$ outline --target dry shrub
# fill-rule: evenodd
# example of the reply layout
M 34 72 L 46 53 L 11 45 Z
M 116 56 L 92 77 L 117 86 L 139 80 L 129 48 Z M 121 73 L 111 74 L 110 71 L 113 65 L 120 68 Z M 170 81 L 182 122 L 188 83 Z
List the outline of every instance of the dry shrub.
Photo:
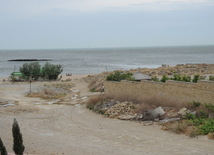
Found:
M 195 137 L 199 135 L 200 135 L 200 133 L 199 129 L 195 126 L 188 126 L 186 129 L 185 133 L 191 137 Z
M 214 133 L 209 133 L 208 136 L 209 139 L 213 139 L 214 141 Z
M 149 110 L 151 110 L 152 107 L 150 105 L 146 104 L 139 104 L 135 106 L 135 108 L 134 112 L 139 114 L 143 114 L 145 112 Z
M 27 93 L 27 97 L 38 97 L 44 99 L 58 99 L 66 96 L 66 94 L 64 93 L 57 92 L 53 90 L 45 88 L 46 89 L 43 89 L 37 92 L 32 92 L 28 94 Z
M 113 96 L 109 96 L 109 98 L 114 98 L 114 99 L 122 102 L 126 101 L 135 103 L 136 104 L 141 104 L 143 105 L 139 106 L 140 109 L 144 109 L 145 106 L 148 107 L 155 108 L 160 106 L 163 107 L 169 107 L 174 108 L 178 110 L 179 110 L 184 107 L 188 107 L 188 102 L 181 101 L 175 98 L 168 95 L 144 95 L 138 96 L 134 94 L 130 94 L 122 95 L 119 93 Z M 148 106 L 146 106 L 147 104 Z
M 7 112 L 20 113 L 30 113 L 39 111 L 39 109 L 34 107 L 22 106 L 18 106 L 20 107 L 12 107 L 8 109 L 6 109 Z
M 124 101 L 131 102 L 137 104 L 142 103 L 142 98 L 144 97 L 140 96 L 137 96 L 133 94 L 129 94 L 123 95 L 119 93 L 111 96 L 108 96 L 108 98 L 111 98 L 121 102 L 126 102 Z
M 200 130 L 189 121 L 187 120 L 183 120 L 179 121 L 171 122 L 163 124 L 162 130 L 165 130 L 177 133 L 178 134 L 185 134 L 191 137 L 195 137 L 199 135 L 200 135 Z
M 66 91 L 71 91 L 69 90 L 75 86 L 75 84 L 68 82 L 64 82 L 66 83 L 56 83 L 48 84 L 45 86 L 49 87 L 62 89 Z
M 86 104 L 86 107 L 90 109 L 91 110 L 93 110 L 95 105 L 99 105 L 103 103 L 104 101 L 108 100 L 108 97 L 105 95 L 98 95 L 100 96 L 96 96 L 89 99 Z
M 192 126 L 192 123 L 188 122 L 190 121 L 184 120 L 180 120 L 182 121 L 178 121 L 166 123 L 163 125 L 162 130 L 165 130 L 174 132 L 178 134 L 185 133 L 186 133 L 188 127 Z
M 138 96 L 134 94 L 120 95 L 122 94 L 118 93 L 113 96 L 109 96 L 107 97 L 112 98 L 118 101 L 122 102 L 126 101 L 131 102 L 138 105 L 136 106 L 135 111 L 135 112 L 139 114 L 142 114 L 146 111 L 154 109 L 160 106 L 161 107 L 165 109 L 173 109 L 176 111 L 177 111 L 184 107 L 188 107 L 188 102 L 183 102 L 178 100 L 174 97 L 172 97 L 164 95 L 150 95 L 144 96 L 146 95 Z
M 176 109 L 180 109 L 187 106 L 187 103 L 183 102 L 177 100 L 172 97 L 161 95 L 154 95 L 152 96 L 148 96 L 143 99 L 142 98 L 142 103 L 149 105 L 153 107 L 160 107 L 158 106 L 165 107 L 171 107 Z
M 92 79 L 94 80 L 90 81 L 89 86 L 88 85 L 89 89 L 93 89 L 95 84 L 96 84 L 97 80 L 98 79 Z

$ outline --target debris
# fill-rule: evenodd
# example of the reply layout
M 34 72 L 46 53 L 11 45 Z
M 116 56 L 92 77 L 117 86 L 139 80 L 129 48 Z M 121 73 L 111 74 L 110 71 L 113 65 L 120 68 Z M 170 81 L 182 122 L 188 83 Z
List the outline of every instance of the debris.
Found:
M 2 105 L 5 107 L 10 106 L 14 106 L 16 104 L 10 103 Z
M 172 122 L 173 121 L 177 121 L 181 119 L 179 118 L 166 118 L 164 119 L 159 121 L 159 122 L 164 123 Z

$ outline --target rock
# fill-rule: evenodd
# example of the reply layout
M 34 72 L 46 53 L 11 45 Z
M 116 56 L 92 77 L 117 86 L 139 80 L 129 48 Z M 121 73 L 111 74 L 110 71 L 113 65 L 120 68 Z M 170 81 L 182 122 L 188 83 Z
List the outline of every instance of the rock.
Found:
M 177 121 L 181 119 L 179 118 L 166 118 L 164 119 L 159 121 L 159 122 L 164 123 L 172 122 L 173 121 Z
M 10 103 L 3 105 L 5 107 L 10 106 L 14 106 L 16 104 Z
M 120 119 L 123 120 L 130 120 L 135 116 L 129 115 L 121 115 L 117 117 Z
M 146 126 L 153 125 L 153 121 L 144 121 L 142 122 L 144 126 Z
M 178 113 L 179 115 L 184 116 L 187 114 L 185 113 L 191 113 L 191 111 L 186 108 L 182 108 Z
M 155 119 L 159 117 L 164 115 L 165 113 L 165 111 L 161 108 L 163 107 L 159 107 L 153 110 L 149 110 L 148 113 L 153 119 Z

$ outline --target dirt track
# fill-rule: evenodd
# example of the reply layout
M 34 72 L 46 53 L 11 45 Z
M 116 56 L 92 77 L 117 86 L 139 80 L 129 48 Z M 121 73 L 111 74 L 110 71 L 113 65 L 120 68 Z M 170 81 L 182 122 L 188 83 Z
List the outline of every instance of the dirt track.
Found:
M 105 118 L 86 109 L 84 104 L 66 105 L 51 105 L 43 104 L 37 105 L 32 103 L 42 102 L 40 99 L 23 97 L 24 95 L 29 89 L 29 84 L 6 84 L 1 83 L 0 88 L 1 98 L 9 99 L 19 101 L 19 105 L 7 107 L 0 107 L 0 135 L 8 151 L 12 153 L 12 135 L 11 130 L 13 121 L 13 117 L 17 119 L 22 132 L 27 153 L 45 155 L 56 155 L 60 154 L 71 155 L 99 155 L 103 154 L 128 155 L 140 155 L 144 154 L 157 155 L 169 155 L 173 154 L 178 155 L 184 155 L 188 154 L 195 155 L 214 155 L 214 140 L 208 140 L 206 136 L 202 136 L 197 138 L 192 138 L 182 135 L 178 135 L 165 131 L 160 130 L 161 127 L 157 125 L 145 126 L 139 123 L 124 121 L 113 119 Z M 80 90 L 80 96 L 90 96 L 91 94 L 87 88 L 87 83 L 79 80 L 72 81 L 76 84 L 76 88 Z M 33 86 L 40 84 L 38 83 Z

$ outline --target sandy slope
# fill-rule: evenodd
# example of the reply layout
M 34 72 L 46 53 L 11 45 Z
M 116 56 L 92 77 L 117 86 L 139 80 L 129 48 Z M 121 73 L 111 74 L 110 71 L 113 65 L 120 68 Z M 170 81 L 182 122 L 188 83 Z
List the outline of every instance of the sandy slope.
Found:
M 19 101 L 19 105 L 7 107 L 0 107 L 0 135 L 9 151 L 12 152 L 12 135 L 11 130 L 13 118 L 17 118 L 22 132 L 27 153 L 46 155 L 56 155 L 60 154 L 71 155 L 79 155 L 83 154 L 94 155 L 108 154 L 123 155 L 140 155 L 145 154 L 156 155 L 169 155 L 173 154 L 178 155 L 183 155 L 187 154 L 194 155 L 214 155 L 214 141 L 208 139 L 204 136 L 197 138 L 190 138 L 183 135 L 178 135 L 165 131 L 160 130 L 160 126 L 155 125 L 151 126 L 144 126 L 139 123 L 124 121 L 113 119 L 105 118 L 86 109 L 84 104 L 66 105 L 48 105 L 46 104 L 36 105 L 32 103 L 42 102 L 40 99 L 23 97 L 24 95 L 29 89 L 29 84 L 27 83 L 11 84 L 6 82 L 0 84 L 0 90 L 1 98 L 9 99 Z M 81 80 L 71 80 L 75 84 L 77 89 L 81 90 L 80 96 L 88 96 L 92 95 L 88 90 L 87 85 L 88 84 Z M 34 86 L 41 85 L 45 83 L 35 83 Z M 71 103 L 77 101 L 70 100 Z M 82 99 L 79 103 L 84 102 Z

